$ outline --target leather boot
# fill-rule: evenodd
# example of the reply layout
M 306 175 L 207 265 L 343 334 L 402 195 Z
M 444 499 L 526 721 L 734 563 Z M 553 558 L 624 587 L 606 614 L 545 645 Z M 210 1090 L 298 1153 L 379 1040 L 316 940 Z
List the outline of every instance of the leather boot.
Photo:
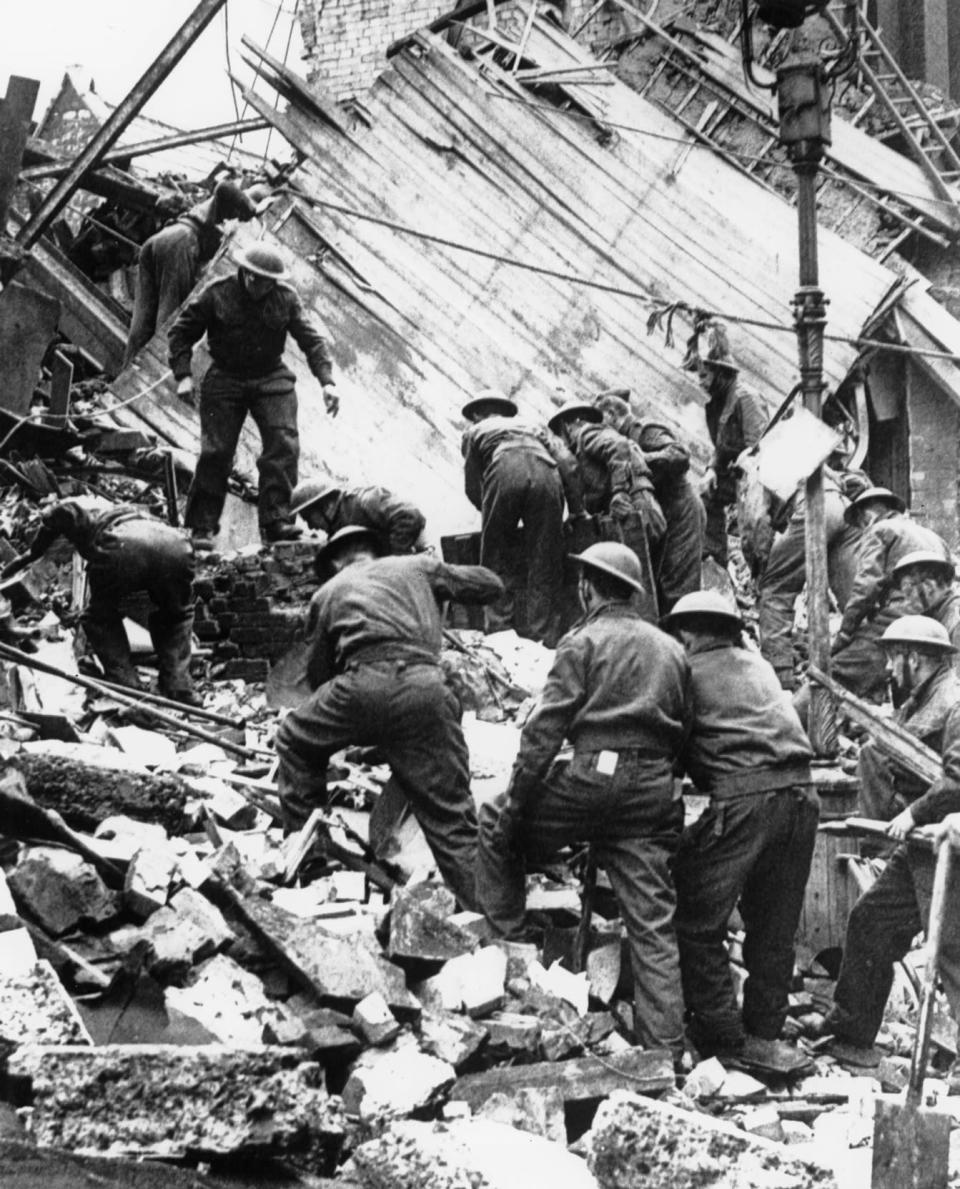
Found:
M 190 669 L 193 619 L 192 614 L 188 618 L 174 623 L 164 622 L 160 615 L 152 615 L 148 624 L 157 657 L 159 674 L 158 685 L 160 693 L 169 698 L 191 705 L 200 705 L 200 700 L 194 689 Z
M 131 657 L 129 643 L 118 611 L 107 613 L 99 610 L 91 614 L 89 607 L 80 621 L 90 646 L 100 663 L 106 680 L 137 690 L 144 688 Z

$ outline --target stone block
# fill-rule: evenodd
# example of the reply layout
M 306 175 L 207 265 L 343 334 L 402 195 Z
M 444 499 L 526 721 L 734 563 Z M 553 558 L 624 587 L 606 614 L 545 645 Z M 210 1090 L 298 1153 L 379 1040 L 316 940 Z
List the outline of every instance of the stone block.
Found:
M 389 956 L 434 961 L 445 961 L 475 951 L 479 945 L 476 935 L 448 921 L 455 909 L 454 895 L 443 885 L 422 883 L 398 889 L 391 905 Z
M 473 1057 L 487 1040 L 488 1034 L 487 1028 L 459 1014 L 430 1012 L 424 1011 L 420 1023 L 420 1044 L 423 1051 L 444 1061 L 458 1069 Z
M 838 1189 L 832 1170 L 811 1159 L 802 1159 L 782 1145 L 746 1133 L 721 1120 L 619 1089 L 600 1105 L 586 1140 L 587 1162 L 601 1189 L 619 1189 L 642 1184 L 670 1185 L 672 1189 L 768 1189 L 776 1185 L 796 1189 Z
M 24 913 L 48 932 L 56 936 L 66 933 L 81 923 L 102 923 L 116 916 L 119 908 L 117 895 L 107 888 L 92 865 L 71 851 L 52 847 L 27 847 L 21 854 L 17 865 L 9 876 L 9 885 L 17 903 Z
M 178 868 L 177 856 L 166 846 L 159 848 L 140 849 L 132 856 L 125 875 L 123 892 L 125 905 L 132 915 L 142 921 L 166 905 L 170 888 Z
M 540 1089 L 521 1088 L 512 1093 L 498 1092 L 490 1096 L 479 1108 L 474 1117 L 504 1124 L 528 1133 L 541 1136 L 556 1143 L 565 1145 L 567 1141 L 563 1096 L 557 1087 L 545 1087 Z
M 461 1010 L 473 1017 L 480 1018 L 498 1009 L 503 1003 L 507 959 L 502 950 L 494 945 L 448 961 L 439 974 L 421 984 L 425 1006 L 435 1006 L 442 1010 Z
M 619 938 L 614 938 L 593 949 L 588 953 L 586 961 L 586 971 L 590 995 L 603 1004 L 609 1004 L 614 998 L 621 974 L 622 954 L 622 946 Z
M 358 1003 L 353 1011 L 353 1022 L 368 1043 L 375 1046 L 383 1046 L 394 1040 L 401 1032 L 401 1025 L 392 1014 L 383 996 L 378 992 L 373 992 Z
M 365 1119 L 406 1116 L 435 1102 L 456 1081 L 456 1073 L 452 1065 L 420 1051 L 412 1036 L 400 1037 L 390 1048 L 366 1050 L 354 1063 L 342 1093 L 343 1106 L 347 1113 Z
M 190 888 L 183 888 L 171 901 L 169 905 L 153 914 L 139 930 L 137 937 L 149 941 L 154 954 L 148 966 L 152 974 L 172 982 L 182 980 L 192 966 L 209 957 L 235 938 L 221 913 L 204 896 Z
M 251 1047 L 264 1042 L 267 1025 L 274 1025 L 274 1035 L 283 1030 L 285 1017 L 279 1005 L 267 998 L 262 981 L 254 974 L 246 970 L 225 954 L 217 954 L 190 972 L 185 987 L 168 987 L 165 992 L 165 1001 L 168 1006 L 198 1021 L 220 1042 L 238 1047 Z
M 122 863 L 129 863 L 137 852 L 142 850 L 163 847 L 168 843 L 168 832 L 163 826 L 137 820 L 126 815 L 118 814 L 106 818 L 98 824 L 93 835 L 102 844 L 97 848 L 108 857 Z
M 531 1060 L 536 1054 L 540 1044 L 542 1027 L 538 1017 L 509 1012 L 497 1012 L 485 1019 L 485 1025 L 489 1033 L 490 1046 L 496 1056 L 526 1057 Z

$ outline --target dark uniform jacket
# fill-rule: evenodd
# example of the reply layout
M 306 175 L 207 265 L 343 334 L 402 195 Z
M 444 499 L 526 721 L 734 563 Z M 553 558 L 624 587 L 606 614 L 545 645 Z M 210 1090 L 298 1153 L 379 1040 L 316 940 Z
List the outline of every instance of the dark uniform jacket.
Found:
M 938 821 L 948 814 L 960 811 L 960 683 L 949 662 L 945 661 L 931 677 L 908 697 L 895 713 L 894 720 L 943 757 L 943 775 L 923 792 L 923 786 L 915 777 L 896 771 L 896 788 L 907 800 L 911 800 L 910 810 L 916 824 L 923 825 Z
M 850 640 L 863 621 L 878 620 L 889 623 L 908 611 L 904 599 L 892 586 L 891 577 L 894 566 L 911 551 L 935 551 L 949 561 L 949 554 L 944 542 L 935 532 L 918 524 L 899 512 L 891 511 L 866 529 L 857 547 L 857 567 L 851 591 L 844 610 L 837 643 Z
M 649 468 L 654 488 L 659 498 L 689 485 L 686 478 L 690 465 L 690 453 L 666 425 L 651 421 L 643 421 L 629 412 L 615 428 L 636 444 L 640 449 Z
M 960 649 L 960 594 L 952 590 L 936 605 L 927 609 L 926 614 L 944 626 L 954 647 Z M 955 658 L 955 664 L 960 665 L 960 650 Z
M 693 704 L 692 728 L 681 757 L 690 776 L 702 793 L 745 788 L 745 777 L 756 790 L 779 787 L 781 775 L 792 783 L 801 783 L 813 753 L 796 711 L 786 699 L 772 666 L 761 655 L 724 641 L 706 642 L 688 652 Z
M 315 689 L 353 664 L 376 660 L 399 659 L 438 664 L 442 641 L 442 624 L 438 601 L 442 599 L 475 604 L 490 603 L 503 594 L 503 586 L 498 576 L 483 566 L 448 565 L 425 553 L 411 556 L 386 557 L 350 565 L 324 584 L 311 600 L 308 623 L 309 652 L 307 672 L 310 685 Z
M 391 553 L 401 554 L 411 552 L 425 527 L 425 516 L 416 506 L 401 499 L 388 489 L 376 485 L 342 491 L 323 508 L 327 534 L 332 535 L 344 527 L 358 525 L 371 529 L 380 535 Z
M 291 286 L 279 282 L 261 301 L 255 301 L 247 292 L 239 276 L 235 275 L 209 283 L 184 306 L 169 334 L 169 363 L 177 381 L 190 375 L 192 348 L 206 332 L 210 354 L 218 368 L 234 376 L 253 379 L 265 376 L 280 367 L 288 331 L 302 349 L 312 372 L 322 384 L 332 383 L 332 364 L 327 341 L 304 314 L 299 297 Z
M 620 432 L 607 426 L 586 423 L 576 427 L 572 434 L 572 445 L 579 464 L 584 486 L 584 502 L 587 511 L 594 514 L 607 513 L 612 496 L 621 494 L 630 499 L 640 492 L 647 491 L 652 499 L 654 490 L 651 471 L 639 447 Z
M 466 496 L 476 508 L 481 509 L 483 500 L 483 482 L 493 463 L 507 451 L 522 450 L 559 472 L 569 510 L 576 515 L 583 507 L 582 485 L 576 461 L 563 442 L 546 428 L 516 417 L 492 416 L 475 423 L 463 433 L 461 448 L 464 459 Z
M 759 440 L 765 426 L 766 418 L 759 396 L 751 389 L 741 384 L 735 377 L 726 390 L 715 396 L 711 395 L 704 409 L 709 436 L 714 446 L 713 468 L 719 477 L 730 469 L 743 450 L 755 444 Z
M 156 525 L 166 525 L 163 521 L 148 515 L 142 508 L 132 505 L 114 505 L 96 497 L 78 497 L 61 500 L 46 510 L 42 517 L 41 526 L 31 545 L 30 554 L 34 559 L 42 556 L 53 542 L 60 537 L 66 538 L 85 561 L 101 561 L 110 550 L 110 531 L 120 524 L 135 520 L 143 520 Z
M 682 647 L 669 636 L 644 621 L 630 603 L 608 602 L 589 613 L 559 642 L 551 670 L 534 709 L 523 728 L 515 770 L 525 782 L 543 777 L 566 738 L 577 751 L 640 749 L 653 759 L 674 760 L 688 726 L 690 711 L 689 671 Z

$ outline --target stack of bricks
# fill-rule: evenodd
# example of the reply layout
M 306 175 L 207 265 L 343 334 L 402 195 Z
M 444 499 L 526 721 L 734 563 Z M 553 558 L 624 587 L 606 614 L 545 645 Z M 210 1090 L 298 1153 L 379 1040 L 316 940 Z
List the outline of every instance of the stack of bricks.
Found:
M 316 544 L 301 542 L 277 544 L 258 552 L 244 553 L 218 561 L 199 572 L 195 584 L 196 606 L 194 631 L 201 644 L 211 647 L 213 662 L 220 662 L 213 676 L 224 679 L 265 680 L 271 664 L 286 652 L 303 629 L 309 602 L 318 585 L 313 566 Z

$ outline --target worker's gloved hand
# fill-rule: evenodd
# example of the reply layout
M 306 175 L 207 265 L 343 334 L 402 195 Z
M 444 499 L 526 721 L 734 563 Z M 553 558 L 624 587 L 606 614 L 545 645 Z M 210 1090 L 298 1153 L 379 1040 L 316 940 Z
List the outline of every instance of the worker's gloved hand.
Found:
M 611 499 L 609 509 L 610 515 L 616 519 L 623 519 L 629 516 L 633 511 L 633 506 L 629 498 L 623 492 L 616 492 Z
M 886 831 L 891 837 L 901 841 L 906 839 L 907 836 L 914 827 L 915 823 L 910 809 L 908 808 L 900 813 L 887 824 Z
M 334 386 L 330 384 L 323 385 L 323 397 L 326 411 L 330 416 L 335 417 L 338 413 L 340 405 L 339 397 Z
M 942 842 L 946 841 L 955 849 L 960 848 L 960 813 L 954 813 L 948 815 L 939 822 L 934 825 L 922 827 L 922 832 L 932 837 L 935 848 L 938 849 Z
M 189 404 L 194 405 L 194 387 L 192 377 L 188 376 L 183 378 L 178 382 L 176 392 L 178 396 Z
M 711 467 L 706 470 L 700 484 L 700 494 L 707 497 L 712 496 L 716 489 L 717 480 L 716 471 Z

